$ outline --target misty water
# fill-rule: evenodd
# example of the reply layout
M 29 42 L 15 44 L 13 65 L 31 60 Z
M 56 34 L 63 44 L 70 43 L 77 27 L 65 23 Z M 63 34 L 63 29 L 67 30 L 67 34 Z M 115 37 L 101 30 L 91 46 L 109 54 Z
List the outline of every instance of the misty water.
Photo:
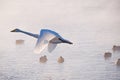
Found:
M 73 32 L 65 32 L 64 31 L 64 28 L 61 32 L 63 31 L 64 33 L 60 34 L 67 37 L 75 44 L 71 45 L 67 44 L 62 44 L 58 45 L 56 49 L 51 53 L 48 53 L 47 49 L 44 50 L 41 54 L 37 54 L 33 53 L 33 51 L 36 41 L 37 40 L 33 38 L 23 34 L 18 33 L 14 33 L 8 32 L 10 38 L 8 38 L 9 42 L 10 42 L 0 53 L 0 80 L 119 80 L 120 78 L 120 68 L 115 65 L 115 61 L 119 58 L 120 58 L 120 53 L 114 53 L 113 54 L 112 48 L 114 44 L 118 45 L 120 40 L 119 35 L 119 34 L 108 29 L 103 29 L 102 28 L 101 31 L 94 30 L 96 31 L 91 31 L 87 28 L 79 27 L 79 30 L 77 30 Z M 112 56 L 110 59 L 106 60 L 104 58 L 104 53 L 107 51 L 112 52 Z M 45 63 L 41 63 L 39 62 L 39 58 L 44 55 L 47 55 L 48 61 Z M 25 43 L 21 45 L 16 45 L 15 41 L 18 39 L 24 39 Z M 57 62 L 57 60 L 59 56 L 63 56 L 65 60 L 65 62 L 61 64 Z M 71 35 L 77 33 L 79 35 Z M 81 30 L 84 29 L 84 31 L 78 31 Z M 100 30 L 100 29 L 96 28 L 99 30 Z M 7 43 L 6 40 L 5 43 Z
M 68 0 L 64 1 L 64 0 L 59 1 L 55 0 L 50 1 L 36 0 L 29 0 L 29 2 L 22 0 L 15 0 L 11 1 L 5 0 L 0 2 L 1 6 L 0 7 L 0 60 L 0 80 L 120 80 L 120 67 L 116 66 L 115 62 L 120 56 L 120 52 L 114 53 L 112 50 L 113 45 L 120 45 L 120 13 L 119 0 L 78 0 L 74 1 L 72 0 Z M 49 53 L 46 48 L 43 52 L 39 54 L 35 54 L 33 51 L 37 40 L 32 37 L 25 35 L 21 33 L 11 33 L 10 31 L 16 28 L 19 28 L 26 31 L 38 34 L 40 33 L 40 30 L 44 28 L 53 30 L 59 33 L 62 37 L 71 41 L 74 45 L 64 44 L 59 44 L 53 52 Z M 40 63 L 39 58 L 44 55 L 47 55 L 48 61 L 45 63 Z M 104 55 L 105 52 L 111 52 L 113 56 L 109 59 L 105 60 Z M 23 45 L 16 45 L 16 40 L 18 40 L 21 39 L 25 41 Z M 64 63 L 58 63 L 57 60 L 61 55 L 65 59 Z

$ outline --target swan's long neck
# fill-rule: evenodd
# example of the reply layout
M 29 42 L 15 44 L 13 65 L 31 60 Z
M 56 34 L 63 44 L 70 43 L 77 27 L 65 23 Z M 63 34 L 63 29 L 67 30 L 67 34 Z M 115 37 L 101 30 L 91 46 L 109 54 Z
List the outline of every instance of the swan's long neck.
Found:
M 20 30 L 18 31 L 25 34 L 26 34 L 35 38 L 38 38 L 39 35 L 37 34 L 35 34 L 28 32 Z

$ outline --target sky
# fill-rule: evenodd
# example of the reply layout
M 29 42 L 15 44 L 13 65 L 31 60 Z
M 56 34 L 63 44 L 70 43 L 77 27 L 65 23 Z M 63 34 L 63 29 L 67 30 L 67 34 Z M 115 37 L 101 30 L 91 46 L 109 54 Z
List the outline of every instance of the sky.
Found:
M 79 26 L 83 24 L 83 25 L 87 23 L 89 24 L 103 23 L 111 22 L 115 23 L 119 22 L 120 12 L 120 1 L 118 0 L 75 0 L 77 1 L 71 0 L 29 0 L 29 2 L 24 0 L 0 0 L 0 20 L 1 24 L 0 25 L 6 27 L 6 28 L 13 27 L 19 27 L 21 26 L 25 28 L 29 29 L 29 27 L 36 27 L 38 28 L 42 26 L 46 26 L 48 27 L 53 25 L 57 25 L 54 27 L 64 27 L 65 24 L 67 26 L 65 27 L 70 27 L 74 25 L 77 26 L 77 25 Z M 0 27 L 1 28 L 3 28 L 4 27 Z
M 120 26 L 120 0 L 28 0 L 0 0 L 0 32 L 1 30 L 0 36 L 1 38 L 0 43 L 2 43 L 7 40 L 6 39 L 11 36 L 10 35 L 9 31 L 15 28 L 18 28 L 36 33 L 39 33 L 40 29 L 45 28 L 52 29 L 62 33 L 69 32 L 74 32 L 73 34 L 74 36 L 72 37 L 77 37 L 77 33 L 80 31 L 92 31 L 90 32 L 97 30 L 97 31 L 108 30 L 113 30 L 113 32 L 115 32 L 119 34 Z M 69 35 L 71 34 L 67 34 L 65 35 Z

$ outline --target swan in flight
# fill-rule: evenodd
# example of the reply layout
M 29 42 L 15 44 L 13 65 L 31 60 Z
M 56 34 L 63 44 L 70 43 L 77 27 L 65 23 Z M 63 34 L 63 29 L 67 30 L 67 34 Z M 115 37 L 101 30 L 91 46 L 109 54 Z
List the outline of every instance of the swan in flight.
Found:
M 62 43 L 73 44 L 73 43 L 61 37 L 57 32 L 47 29 L 41 29 L 40 34 L 35 34 L 28 32 L 18 29 L 15 29 L 10 32 L 20 32 L 26 34 L 35 38 L 37 38 L 37 42 L 34 50 L 35 53 L 40 53 L 47 47 L 48 47 L 48 51 L 51 52 L 54 50 L 57 45 L 58 44 Z

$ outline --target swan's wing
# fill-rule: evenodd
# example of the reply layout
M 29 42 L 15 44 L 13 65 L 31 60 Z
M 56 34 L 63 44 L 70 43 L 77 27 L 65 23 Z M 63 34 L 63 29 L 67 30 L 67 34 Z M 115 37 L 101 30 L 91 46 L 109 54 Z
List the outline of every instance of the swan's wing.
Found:
M 51 43 L 49 43 L 48 46 L 48 51 L 51 52 L 56 48 L 57 44 Z
M 41 50 L 42 52 L 45 48 L 46 47 L 48 46 L 50 40 L 51 40 L 56 37 L 55 35 L 46 31 L 41 31 L 40 36 L 38 38 L 34 51 L 36 53 L 41 53 Z

